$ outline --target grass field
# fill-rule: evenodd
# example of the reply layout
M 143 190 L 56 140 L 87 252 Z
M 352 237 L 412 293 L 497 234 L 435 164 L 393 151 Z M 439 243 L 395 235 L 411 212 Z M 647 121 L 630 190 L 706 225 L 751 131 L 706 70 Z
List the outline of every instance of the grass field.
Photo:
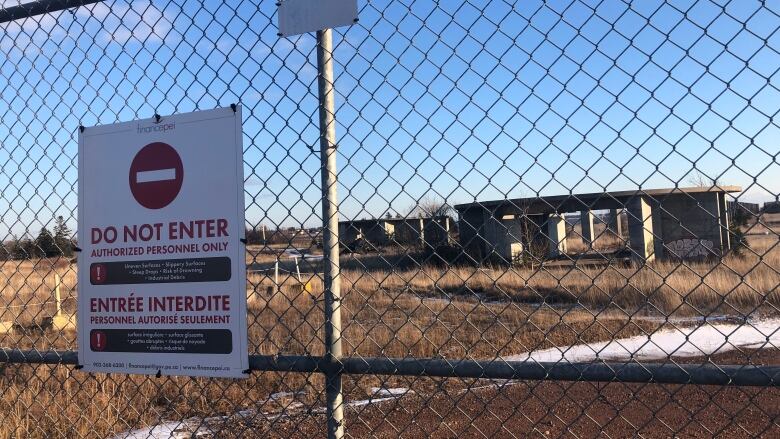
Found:
M 344 256 L 342 316 L 344 323 L 344 353 L 356 356 L 475 358 L 487 359 L 551 347 L 626 337 L 657 330 L 665 323 L 642 316 L 741 315 L 771 314 L 780 304 L 780 254 L 775 235 L 751 237 L 751 251 L 742 257 L 729 256 L 720 263 L 659 263 L 639 268 L 629 266 L 517 268 L 444 268 L 425 265 L 394 270 L 367 262 L 376 256 Z M 319 375 L 268 373 L 255 373 L 246 381 L 84 374 L 67 367 L 40 365 L 3 365 L 0 375 L 5 396 L 0 402 L 0 437 L 102 437 L 163 420 L 234 413 L 247 408 L 274 414 L 296 405 L 323 407 L 323 378 Z M 310 285 L 309 291 L 302 291 L 297 275 L 283 272 L 291 267 L 285 259 L 278 289 L 269 270 L 248 275 L 248 298 L 250 353 L 323 355 L 322 283 L 319 275 L 303 270 L 302 281 Z M 15 321 L 29 330 L 0 335 L 4 347 L 51 349 L 77 349 L 74 332 L 34 331 L 34 323 L 54 314 L 54 271 L 60 275 L 64 311 L 75 314 L 77 292 L 75 266 L 65 261 L 39 260 L 22 262 L 6 261 L 3 268 L 3 321 Z M 345 388 L 349 399 L 365 398 L 375 386 L 410 386 L 416 391 L 466 387 L 472 381 L 370 376 L 345 378 Z M 264 268 L 276 260 L 276 254 L 250 253 L 247 262 Z M 302 392 L 296 396 L 270 397 L 277 392 Z

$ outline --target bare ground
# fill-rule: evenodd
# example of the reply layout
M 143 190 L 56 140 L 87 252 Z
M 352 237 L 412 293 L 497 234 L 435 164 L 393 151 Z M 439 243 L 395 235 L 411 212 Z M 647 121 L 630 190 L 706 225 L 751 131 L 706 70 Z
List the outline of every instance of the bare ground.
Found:
M 468 386 L 446 389 L 446 383 L 435 393 L 419 391 L 397 399 L 364 406 L 346 408 L 347 436 L 358 438 L 368 437 L 449 438 L 483 437 L 492 438 L 536 437 L 592 437 L 705 438 L 780 437 L 780 391 L 776 388 L 749 388 L 745 387 L 533 381 L 516 381 L 499 383 L 481 380 L 471 382 Z M 323 437 L 325 417 L 321 414 L 300 414 L 268 422 L 242 423 L 231 427 L 234 437 L 252 437 L 259 430 L 263 436 L 294 438 Z M 708 359 L 718 364 L 743 363 L 748 356 L 753 364 L 780 365 L 780 352 L 775 349 L 740 353 L 731 352 Z M 697 364 L 707 362 L 706 358 L 692 358 L 685 361 Z

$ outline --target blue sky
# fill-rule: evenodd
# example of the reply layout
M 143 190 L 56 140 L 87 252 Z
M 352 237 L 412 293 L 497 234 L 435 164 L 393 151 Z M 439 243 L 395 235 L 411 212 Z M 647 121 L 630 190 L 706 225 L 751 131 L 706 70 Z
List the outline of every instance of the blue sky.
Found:
M 341 205 L 343 218 L 359 218 L 408 211 L 418 198 L 434 195 L 453 204 L 510 197 L 688 185 L 694 171 L 747 189 L 740 198 L 748 202 L 775 199 L 780 191 L 780 129 L 775 118 L 780 107 L 780 0 L 772 1 L 588 1 L 371 1 L 359 0 L 360 23 L 334 32 Z M 315 226 L 320 222 L 315 38 L 312 34 L 289 38 L 278 38 L 274 1 L 152 1 L 109 2 L 1 25 L 0 102 L 0 165 L 0 235 L 32 233 L 61 213 L 75 229 L 76 189 L 76 127 L 224 106 L 237 101 L 243 103 L 247 220 L 254 224 Z

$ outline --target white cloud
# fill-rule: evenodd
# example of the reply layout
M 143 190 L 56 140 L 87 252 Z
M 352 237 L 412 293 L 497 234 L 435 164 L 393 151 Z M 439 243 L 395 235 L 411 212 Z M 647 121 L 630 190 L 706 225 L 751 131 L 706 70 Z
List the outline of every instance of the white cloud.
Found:
M 97 36 L 98 41 L 105 44 L 116 43 L 123 45 L 130 43 L 162 43 L 171 33 L 173 19 L 151 3 L 143 2 L 124 3 L 110 6 L 102 2 L 76 8 L 68 12 L 58 12 L 30 17 L 13 21 L 0 26 L 0 48 L 5 54 L 15 48 L 27 55 L 39 53 L 41 48 L 48 40 L 59 41 L 68 35 L 67 29 L 71 27 L 71 22 L 75 20 L 87 29 L 91 26 L 100 26 Z M 75 33 L 80 33 L 78 26 L 73 27 Z M 4 2 L 2 6 L 7 6 L 14 2 Z
M 55 14 L 45 14 L 19 19 L 3 24 L 0 28 L 0 48 L 6 53 L 15 47 L 27 55 L 38 53 L 47 40 L 59 40 L 68 34 L 64 26 L 59 25 Z

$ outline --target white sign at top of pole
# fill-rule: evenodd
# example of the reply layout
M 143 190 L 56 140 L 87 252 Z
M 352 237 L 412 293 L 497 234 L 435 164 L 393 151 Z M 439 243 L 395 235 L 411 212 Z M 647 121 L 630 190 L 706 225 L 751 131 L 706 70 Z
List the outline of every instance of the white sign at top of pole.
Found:
M 350 25 L 358 21 L 358 13 L 357 0 L 281 0 L 278 4 L 279 36 L 287 37 L 300 34 L 318 31 L 324 29 Z

